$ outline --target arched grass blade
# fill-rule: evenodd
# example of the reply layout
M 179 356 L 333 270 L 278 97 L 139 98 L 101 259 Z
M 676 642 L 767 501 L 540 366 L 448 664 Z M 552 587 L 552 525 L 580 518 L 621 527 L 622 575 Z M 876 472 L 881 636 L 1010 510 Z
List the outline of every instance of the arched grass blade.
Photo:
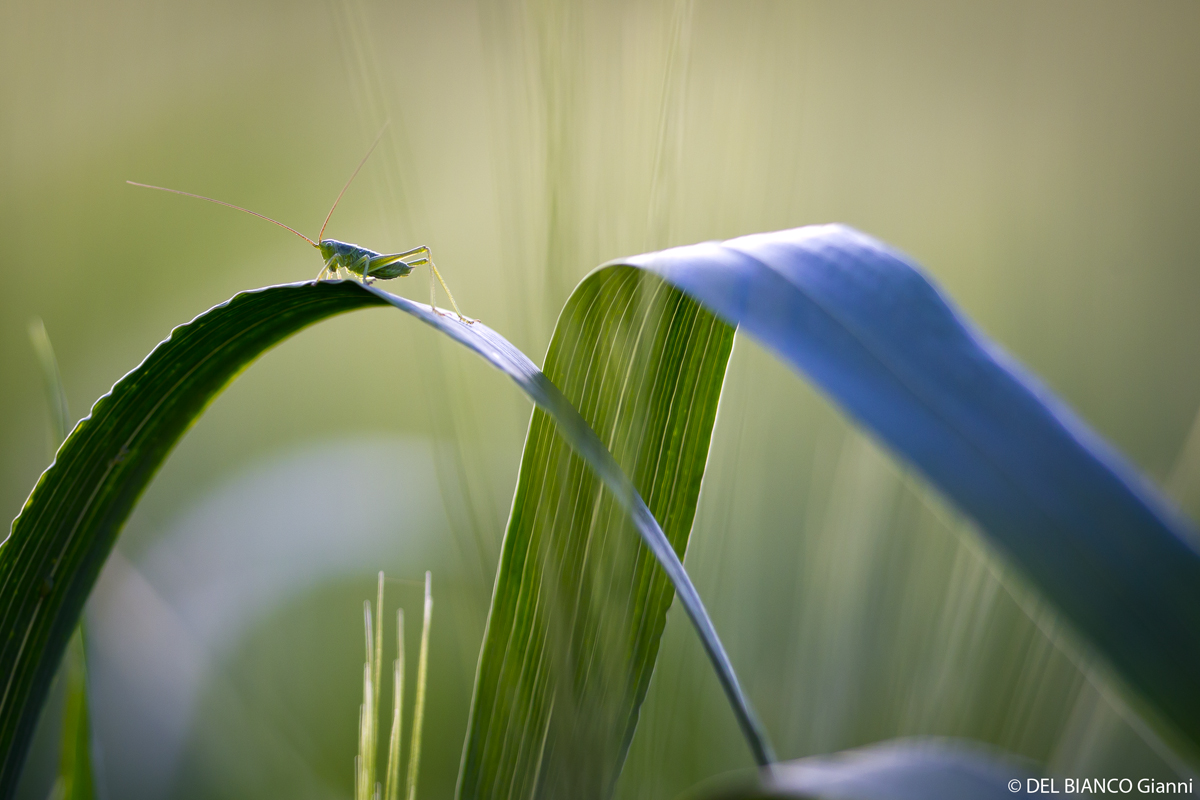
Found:
M 379 299 L 350 284 L 307 284 L 276 287 L 238 295 L 178 329 L 94 406 L 90 415 L 79 423 L 60 448 L 54 463 L 43 473 L 0 550 L 0 797 L 11 797 L 47 689 L 87 597 L 129 513 L 167 454 L 216 394 L 252 360 L 285 337 L 314 322 L 340 312 L 380 304 Z
M 42 475 L 0 549 L 0 760 L 0 798 L 11 798 L 41 704 L 75 622 L 126 517 L 171 449 L 213 398 L 256 357 L 296 331 L 335 314 L 387 303 L 427 322 L 481 355 L 506 374 L 557 421 L 557 430 L 596 472 L 619 506 L 632 514 L 635 527 L 661 562 L 693 619 L 747 730 L 757 735 L 756 726 L 706 614 L 671 544 L 616 460 L 563 394 L 526 356 L 480 322 L 469 326 L 456 318 L 371 287 L 348 282 L 311 282 L 278 286 L 240 294 L 180 327 L 96 404 L 65 441 L 54 464 Z M 622 742 L 632 734 L 637 705 L 622 719 L 616 734 Z M 638 681 L 648 680 L 654 658 L 633 660 Z M 769 752 L 761 737 L 751 739 L 760 760 Z M 654 610 L 665 615 L 670 596 Z M 695 457 L 702 466 L 707 440 Z M 725 369 L 721 358 L 716 388 Z
M 795 229 L 673 249 L 623 260 L 654 272 L 757 339 L 810 378 L 863 425 L 924 474 L 971 517 L 1146 699 L 1200 749 L 1200 562 L 1188 525 L 1139 474 L 1069 409 L 971 325 L 910 260 L 871 238 L 840 225 Z

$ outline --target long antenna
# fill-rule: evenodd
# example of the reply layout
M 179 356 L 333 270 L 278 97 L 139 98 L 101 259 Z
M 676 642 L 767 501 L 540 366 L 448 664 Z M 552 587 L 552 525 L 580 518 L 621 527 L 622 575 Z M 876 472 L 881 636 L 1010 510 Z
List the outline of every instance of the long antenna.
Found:
M 264 215 L 236 205 L 196 194 L 179 190 L 139 183 L 127 180 L 126 183 L 137 187 L 154 189 L 204 200 L 235 209 L 263 219 L 289 231 L 303 239 L 315 247 L 319 245 L 293 228 Z
M 381 139 L 391 121 L 383 123 L 384 124 L 367 153 L 360 162 L 358 166 L 337 197 L 326 218 L 322 226 L 318 239 L 323 240 L 324 231 L 333 213 L 345 192 L 349 187 Z

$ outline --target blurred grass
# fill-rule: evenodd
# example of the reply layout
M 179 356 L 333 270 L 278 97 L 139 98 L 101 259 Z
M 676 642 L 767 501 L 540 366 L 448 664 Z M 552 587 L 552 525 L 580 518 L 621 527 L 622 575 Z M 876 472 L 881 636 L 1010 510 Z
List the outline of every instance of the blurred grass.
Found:
M 12 518 L 45 463 L 39 377 L 25 340 L 24 321 L 37 313 L 53 331 L 71 407 L 85 409 L 174 325 L 245 287 L 310 277 L 320 266 L 287 235 L 237 213 L 129 190 L 124 179 L 147 180 L 236 201 L 309 232 L 385 115 L 398 135 L 339 208 L 331 234 L 377 248 L 431 244 L 459 303 L 538 358 L 569 289 L 596 263 L 654 247 L 828 220 L 844 221 L 904 248 L 929 268 L 968 313 L 1155 479 L 1168 479 L 1200 406 L 1199 323 L 1200 109 L 1200 9 L 1184 0 L 1137 7 L 1115 2 L 1020 2 L 998 7 L 870 2 L 640 3 L 286 3 L 175 6 L 17 2 L 0 14 L 0 192 L 5 290 L 0 296 L 0 506 Z M 746 341 L 736 346 L 688 564 L 746 682 L 785 757 L 899 732 L 960 732 L 1070 764 L 1154 763 L 1154 757 L 1117 713 L 1102 675 L 1089 684 L 1057 645 L 1058 630 L 961 526 L 795 377 Z M 164 527 L 232 468 L 315 436 L 385 431 L 433 438 L 474 631 L 482 622 L 530 409 L 501 377 L 420 329 L 401 342 L 379 314 L 330 322 L 271 354 L 211 408 L 152 487 L 119 546 L 136 558 Z M 690 634 L 672 617 L 650 694 L 622 789 L 630 796 L 681 787 L 736 761 L 737 732 Z M 436 763 L 454 770 L 461 738 L 429 728 L 422 779 L 429 796 L 447 796 Z M 432 669 L 473 670 L 474 652 L 439 655 L 435 631 Z M 386 399 L 385 409 L 366 419 L 342 404 L 366 396 Z M 833 595 L 816 590 L 833 565 L 853 579 Z M 843 693 L 818 696 L 829 672 L 843 676 Z M 804 491 L 780 489 L 779 476 L 807 475 Z M 262 664 L 287 657 L 264 646 Z M 419 300 L 422 283 L 400 287 Z
M 52 800 L 92 800 L 94 793 L 92 754 L 92 736 L 88 698 L 88 676 L 84 625 L 81 619 L 71 637 L 59 671 L 64 693 L 57 775 L 51 790 Z M 28 330 L 31 344 L 43 375 L 43 383 L 49 419 L 49 455 L 52 460 L 70 430 L 72 423 L 57 361 L 50 338 L 41 319 L 35 318 L 29 322 Z

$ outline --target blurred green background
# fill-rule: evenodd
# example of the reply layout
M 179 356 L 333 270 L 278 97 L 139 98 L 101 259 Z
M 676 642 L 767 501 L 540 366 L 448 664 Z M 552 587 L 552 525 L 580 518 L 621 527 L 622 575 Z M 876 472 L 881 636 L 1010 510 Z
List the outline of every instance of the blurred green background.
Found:
M 827 221 L 847 222 L 912 254 L 988 334 L 1029 367 L 1195 517 L 1200 516 L 1200 6 L 1193 2 L 609 2 L 278 3 L 16 2 L 0 6 L 0 364 L 0 510 L 11 520 L 48 461 L 47 409 L 26 328 L 35 315 L 46 321 L 76 418 L 174 327 L 242 289 L 314 277 L 321 262 L 301 241 L 263 222 L 206 203 L 127 187 L 127 179 L 185 189 L 246 206 L 314 235 L 331 201 L 385 120 L 391 128 L 335 215 L 327 234 L 384 251 L 429 244 L 464 313 L 483 319 L 539 361 L 569 290 L 597 263 L 647 249 Z M 504 377 L 408 318 L 377 310 L 324 323 L 272 351 L 220 397 L 167 463 L 128 525 L 90 607 L 103 797 L 350 797 L 361 674 L 361 604 L 386 568 L 390 603 L 419 618 L 420 591 L 410 581 L 432 568 L 436 606 L 422 797 L 452 795 L 478 648 L 530 407 Z M 781 755 L 791 758 L 914 733 L 971 736 L 1036 759 L 1065 774 L 1170 774 L 1178 768 L 1108 673 L 965 522 L 808 386 L 749 341 L 737 341 L 687 563 Z M 619 791 L 621 798 L 669 797 L 702 779 L 752 763 L 692 633 L 675 612 Z M 54 757 L 52 702 L 21 791 L 44 798 Z M 425 300 L 424 274 L 387 287 Z

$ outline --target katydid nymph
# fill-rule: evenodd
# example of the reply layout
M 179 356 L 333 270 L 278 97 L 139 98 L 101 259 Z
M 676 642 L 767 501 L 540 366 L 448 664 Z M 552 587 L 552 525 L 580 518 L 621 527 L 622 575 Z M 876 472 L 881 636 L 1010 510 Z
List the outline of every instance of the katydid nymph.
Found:
M 346 277 L 358 280 L 366 286 L 376 280 L 388 280 L 408 275 L 414 267 L 428 265 L 430 272 L 430 305 L 435 313 L 442 313 L 435 305 L 435 277 L 445 291 L 460 321 L 470 324 L 476 321 L 462 315 L 450 291 L 433 261 L 430 249 L 426 245 L 399 253 L 383 254 L 355 244 L 324 238 L 324 232 L 334 211 L 345 193 L 385 133 L 382 129 L 372 145 L 340 192 L 326 217 L 317 240 L 313 240 L 293 228 L 264 215 L 233 204 L 184 191 L 129 181 L 130 185 L 169 192 L 208 201 L 244 212 L 268 221 L 302 238 L 320 252 L 325 264 L 315 280 L 342 278 L 344 269 Z

